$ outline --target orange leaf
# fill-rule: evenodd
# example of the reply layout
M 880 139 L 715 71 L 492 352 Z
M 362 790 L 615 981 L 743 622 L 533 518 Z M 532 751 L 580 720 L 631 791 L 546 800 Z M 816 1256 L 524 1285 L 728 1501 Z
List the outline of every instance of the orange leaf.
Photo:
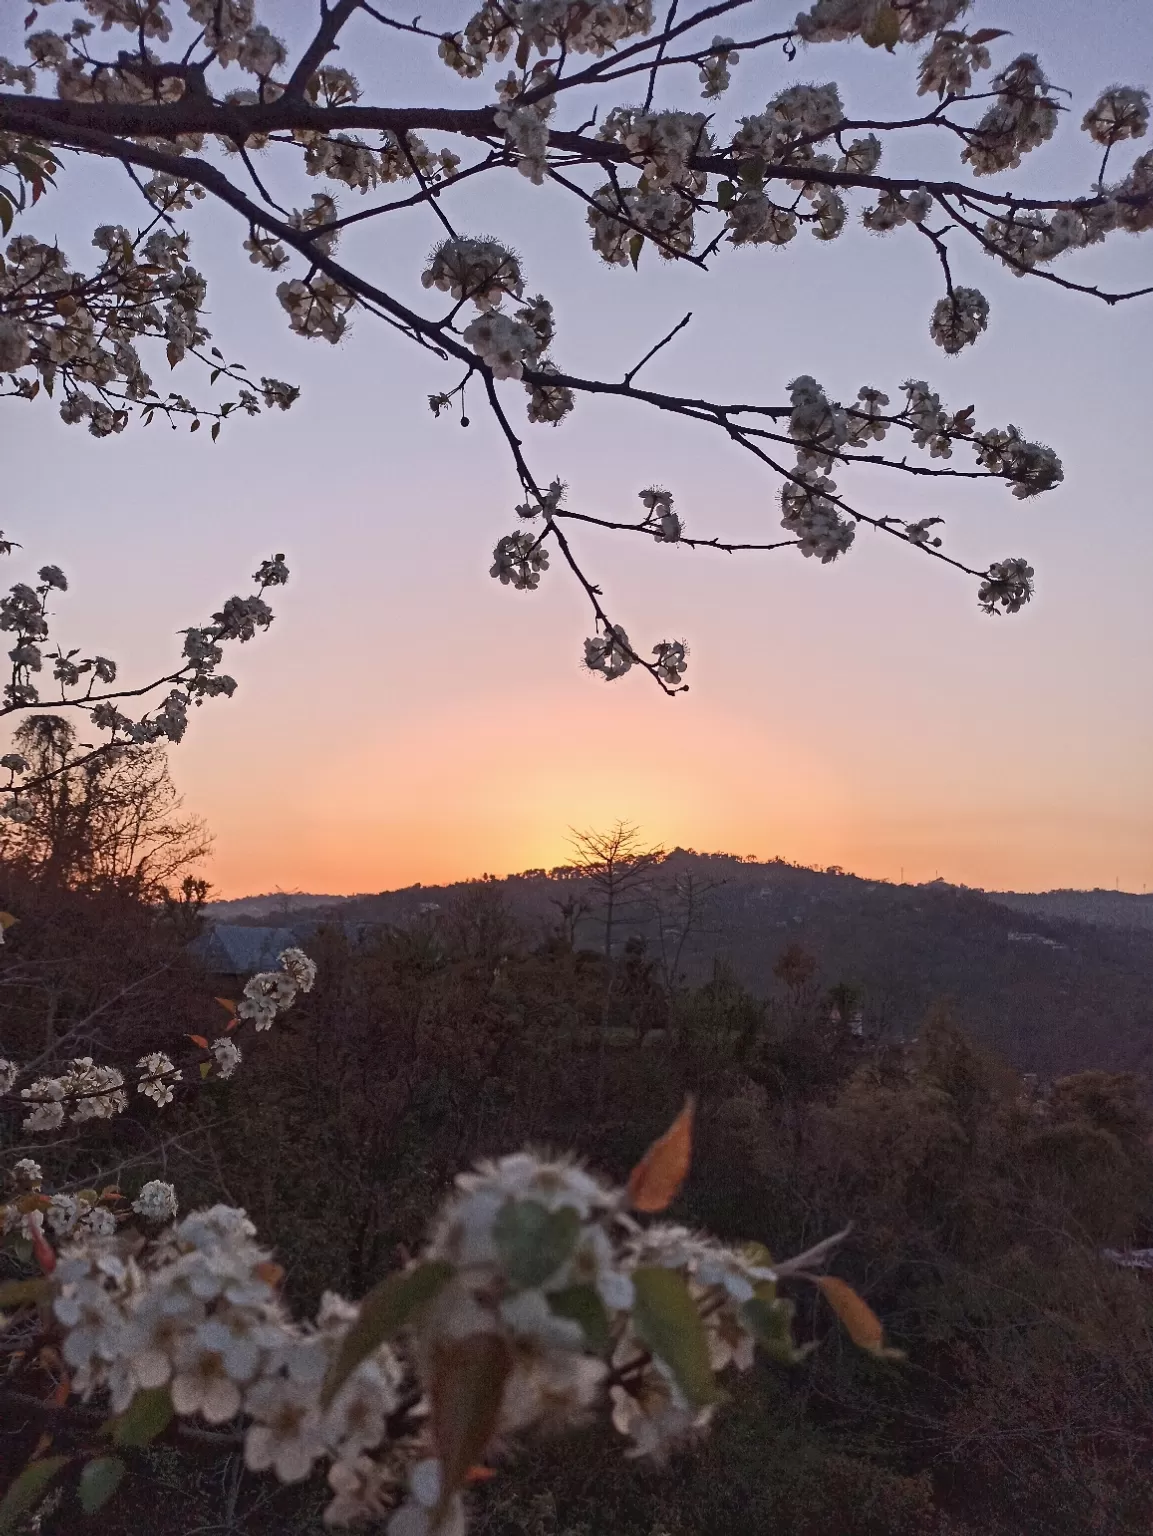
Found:
M 278 1287 L 284 1277 L 285 1271 L 280 1265 L 272 1261 L 263 1261 L 254 1266 L 253 1273 L 271 1287 Z
M 59 1406 L 66 1403 L 71 1393 L 71 1381 L 66 1372 L 61 1378 L 54 1391 L 51 1399 L 53 1403 Z
M 234 1001 L 217 996 L 214 1000 L 220 1004 L 225 1010 L 235 1015 L 237 1006 Z
M 190 1034 L 188 1037 L 194 1044 L 203 1049 L 208 1049 L 208 1042 L 205 1037 L 197 1034 Z
M 472 1465 L 466 1475 L 466 1482 L 471 1484 L 488 1481 L 497 1476 L 495 1469 L 482 1465 Z
M 627 1188 L 630 1205 L 636 1210 L 651 1213 L 664 1210 L 679 1192 L 689 1171 L 692 1147 L 692 1133 L 695 1099 L 689 1094 L 682 1110 L 666 1133 L 652 1144 L 630 1175 Z
M 52 1274 L 56 1266 L 56 1253 L 40 1232 L 36 1231 L 32 1237 L 32 1246 L 34 1255 L 44 1275 Z
M 903 1352 L 885 1347 L 883 1325 L 867 1304 L 847 1283 L 834 1276 L 819 1276 L 816 1283 L 854 1343 L 860 1348 L 881 1357 L 892 1358 L 903 1358 Z
M 240 1022 L 239 1017 L 233 1016 L 226 1025 L 225 1028 L 226 1033 L 235 1030 L 238 1026 Z

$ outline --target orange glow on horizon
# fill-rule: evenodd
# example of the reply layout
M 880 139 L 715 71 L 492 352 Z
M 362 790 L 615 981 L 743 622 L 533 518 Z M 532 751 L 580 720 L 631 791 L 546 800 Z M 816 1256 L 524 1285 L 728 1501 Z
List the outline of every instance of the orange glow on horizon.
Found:
M 281 889 L 345 895 L 557 866 L 569 857 L 568 830 L 631 820 L 650 843 L 788 860 L 821 868 L 835 865 L 868 878 L 915 882 L 936 878 L 994 890 L 1101 884 L 1101 842 L 1117 845 L 1116 878 L 1123 888 L 1141 889 L 1143 857 L 1153 839 L 1135 843 L 1103 811 L 1098 824 L 1068 825 L 1060 806 L 1024 802 L 1007 781 L 1005 805 L 992 814 L 987 805 L 955 794 L 945 818 L 929 794 L 879 795 L 856 781 L 858 766 L 852 759 L 832 760 L 802 742 L 778 740 L 770 726 L 728 712 L 706 698 L 671 705 L 639 690 L 625 702 L 606 745 L 602 697 L 588 688 L 560 700 L 541 695 L 513 735 L 488 701 L 459 701 L 454 708 L 412 718 L 386 736 L 334 755 L 318 745 L 303 768 L 312 787 L 304 815 L 296 781 L 206 784 L 201 773 L 180 775 L 191 804 L 206 814 L 218 840 L 207 872 L 219 896 L 237 896 Z

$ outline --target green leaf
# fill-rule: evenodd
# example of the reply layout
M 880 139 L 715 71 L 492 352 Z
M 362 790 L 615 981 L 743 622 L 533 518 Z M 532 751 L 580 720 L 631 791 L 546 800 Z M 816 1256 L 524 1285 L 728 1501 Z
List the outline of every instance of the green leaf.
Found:
M 211 430 L 211 437 L 213 441 L 216 441 L 219 436 L 221 428 L 221 422 L 218 420 L 213 423 Z
M 772 1268 L 774 1262 L 770 1250 L 763 1244 L 757 1241 L 750 1241 L 741 1245 L 740 1251 L 742 1255 L 750 1265 L 760 1268 Z
M 634 270 L 638 270 L 639 257 L 643 248 L 644 242 L 644 236 L 639 233 L 635 233 L 629 243 L 629 257 Z
M 71 1458 L 62 1454 L 29 1462 L 7 1490 L 0 1504 L 0 1533 L 14 1531 L 22 1521 L 22 1517 L 31 1512 L 44 1494 L 52 1480 Z
M 114 1443 L 119 1446 L 137 1448 L 147 1445 L 165 1430 L 173 1417 L 173 1409 L 168 1387 L 139 1391 L 126 1410 L 109 1424 Z
M 675 1270 L 662 1267 L 644 1267 L 633 1273 L 635 1296 L 633 1320 L 638 1337 L 670 1368 L 679 1387 L 693 1406 L 702 1407 L 717 1401 L 719 1396 L 710 1362 L 705 1327 L 683 1277 Z
M 717 188 L 717 202 L 720 209 L 725 210 L 731 207 L 735 199 L 736 189 L 731 181 L 725 180 L 718 183 Z
M 0 190 L 0 226 L 4 236 L 8 235 L 14 219 L 15 211 L 13 204 L 4 192 Z
M 442 1467 L 442 1484 L 439 1504 L 433 1515 L 432 1530 L 436 1531 L 454 1494 L 464 1485 L 470 1468 L 480 1461 L 496 1430 L 506 1382 L 513 1368 L 512 1349 L 506 1340 L 497 1334 L 475 1334 L 438 1344 L 433 1353 L 433 1372 L 430 1390 L 432 1435 Z
M 579 1284 L 546 1295 L 548 1305 L 554 1315 L 577 1323 L 583 1331 L 587 1345 L 594 1354 L 601 1355 L 606 1354 L 612 1342 L 610 1318 L 602 1300 L 592 1285 Z
M 552 1276 L 572 1254 L 580 1233 L 580 1214 L 572 1207 L 564 1206 L 552 1212 L 537 1202 L 529 1200 L 519 1201 L 509 1199 L 497 1214 L 493 1228 L 494 1240 L 509 1282 L 518 1291 L 539 1286 Z
M 892 52 L 900 37 L 901 15 L 893 6 L 884 6 L 876 14 L 870 26 L 860 34 L 869 48 L 885 47 L 888 51 Z
M 11 1280 L 0 1284 L 0 1308 L 16 1307 L 31 1302 L 39 1302 L 47 1297 L 49 1290 L 49 1282 L 45 1277 L 19 1280 Z
M 403 1327 L 413 1321 L 437 1296 L 454 1273 L 453 1267 L 445 1261 L 432 1261 L 414 1269 L 389 1276 L 370 1291 L 362 1302 L 357 1320 L 348 1331 L 339 1355 L 330 1370 L 321 1395 L 322 1406 L 327 1407 L 356 1367 Z
M 117 1456 L 96 1458 L 86 1463 L 81 1472 L 79 1482 L 79 1500 L 85 1513 L 92 1514 L 101 1509 L 113 1496 L 120 1484 L 126 1471 L 125 1463 Z
M 795 1309 L 791 1301 L 758 1294 L 741 1306 L 742 1317 L 764 1352 L 772 1359 L 784 1364 L 793 1364 L 803 1357 L 803 1352 L 797 1350 L 793 1340 L 792 1325 Z

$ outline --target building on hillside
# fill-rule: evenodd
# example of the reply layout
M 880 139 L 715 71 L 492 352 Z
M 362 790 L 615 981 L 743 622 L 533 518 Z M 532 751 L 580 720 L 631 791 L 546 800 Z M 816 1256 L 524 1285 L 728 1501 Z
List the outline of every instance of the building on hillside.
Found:
M 261 927 L 236 924 L 216 923 L 208 926 L 192 943 L 190 950 L 213 975 L 245 977 L 259 971 L 276 969 L 280 952 L 297 945 L 297 938 L 290 929 L 279 927 Z

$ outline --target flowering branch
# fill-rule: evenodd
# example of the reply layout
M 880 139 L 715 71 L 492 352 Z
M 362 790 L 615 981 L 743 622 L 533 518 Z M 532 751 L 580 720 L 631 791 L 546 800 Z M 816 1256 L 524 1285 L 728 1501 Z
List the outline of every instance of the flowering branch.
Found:
M 64 1123 L 114 1119 L 128 1108 L 127 1075 L 135 1076 L 136 1091 L 160 1108 L 172 1102 L 180 1084 L 232 1077 L 243 1058 L 235 1039 L 245 1024 L 258 1033 L 270 1028 L 295 1002 L 299 993 L 311 991 L 316 972 L 315 963 L 299 949 L 291 948 L 279 954 L 279 970 L 254 974 L 246 983 L 241 1000 L 237 1006 L 226 1003 L 232 1017 L 224 1033 L 210 1043 L 204 1036 L 189 1036 L 199 1052 L 179 1066 L 165 1050 L 149 1051 L 132 1065 L 96 1064 L 90 1056 L 74 1058 L 63 1073 L 39 1076 L 19 1087 L 35 1068 L 0 1057 L 0 1110 L 28 1111 L 21 1125 L 25 1133 L 46 1133 L 59 1129 Z
M 39 1166 L 27 1158 L 14 1168 L 14 1228 L 31 1233 L 43 1276 L 0 1287 L 0 1302 L 56 1342 L 68 1375 L 62 1392 L 109 1402 L 108 1447 L 150 1444 L 174 1424 L 201 1420 L 214 1435 L 242 1428 L 246 1466 L 294 1483 L 326 1463 L 332 1497 L 324 1521 L 339 1526 L 388 1515 L 390 1536 L 464 1535 L 467 1485 L 519 1438 L 580 1427 L 596 1412 L 608 1412 L 630 1455 L 657 1460 L 706 1432 L 720 1404 L 719 1373 L 750 1368 L 758 1346 L 770 1359 L 796 1363 L 813 1347 L 793 1342 L 794 1304 L 778 1292 L 782 1280 L 805 1281 L 821 1290 L 855 1342 L 879 1357 L 895 1357 L 867 1303 L 822 1268 L 844 1232 L 781 1264 L 758 1242 L 732 1247 L 651 1217 L 667 1209 L 689 1173 L 692 1101 L 618 1190 L 571 1160 L 519 1153 L 463 1173 L 432 1222 L 421 1254 L 355 1304 L 326 1292 L 314 1323 L 295 1320 L 278 1291 L 281 1275 L 242 1210 L 220 1205 L 177 1221 L 173 1186 L 150 1180 L 130 1205 L 117 1189 L 48 1196 Z M 45 1224 L 63 1239 L 58 1254 L 44 1238 Z
M 1112 157 L 1148 131 L 1148 93 L 1112 86 L 1082 115 L 1081 127 L 1103 151 L 1097 182 L 1086 191 L 1043 198 L 1020 196 L 1002 179 L 1054 134 L 1067 106 L 1032 53 L 994 67 L 991 47 L 1009 34 L 996 27 L 965 29 L 968 0 L 817 0 L 788 26 L 743 40 L 709 33 L 750 0 L 730 0 L 655 19 L 651 0 L 582 0 L 558 5 L 486 0 L 458 29 L 437 33 L 359 0 L 320 5 L 315 33 L 296 57 L 255 15 L 255 0 L 86 0 L 86 12 L 134 34 L 134 45 L 105 60 L 91 53 L 92 23 L 79 15 L 66 30 L 29 32 L 26 63 L 0 62 L 0 95 L 0 161 L 14 176 L 8 220 L 46 191 L 62 154 L 117 159 L 136 176 L 149 216 L 137 235 L 111 224 L 95 232 L 104 259 L 94 278 L 79 278 L 54 249 L 17 236 L 0 277 L 0 367 L 26 399 L 60 381 L 66 420 L 86 420 L 96 435 L 122 430 L 130 415 L 213 416 L 213 436 L 230 413 L 291 404 L 296 391 L 271 379 L 249 387 L 243 370 L 204 350 L 204 284 L 172 219 L 195 198 L 211 197 L 243 218 L 250 261 L 273 272 L 304 262 L 276 291 L 294 332 L 336 343 L 360 310 L 484 380 L 486 399 L 542 533 L 504 535 L 494 551 L 492 575 L 521 591 L 537 587 L 552 544 L 589 599 L 596 628 L 585 649 L 586 664 L 611 679 L 640 664 L 670 693 L 683 688 L 684 642 L 661 641 L 647 661 L 611 617 L 561 525 L 565 519 L 636 531 L 629 521 L 564 507 L 529 466 L 494 385 L 513 380 L 527 390 L 530 423 L 559 425 L 583 395 L 608 394 L 717 428 L 775 475 L 785 541 L 671 537 L 672 496 L 659 541 L 734 551 L 792 546 L 827 563 L 844 556 L 864 523 L 972 576 L 986 612 L 1016 612 L 1032 595 L 1033 568 L 1019 557 L 977 566 L 944 551 L 937 515 L 901 520 L 863 515 L 829 477 L 834 465 L 1005 480 L 1018 498 L 1050 491 L 1063 479 L 1058 456 L 1013 427 L 976 429 L 972 408 L 950 413 L 927 380 L 906 380 L 900 410 L 873 384 L 847 406 L 805 374 L 789 384 L 789 404 L 727 405 L 638 389 L 634 378 L 687 322 L 656 343 L 619 383 L 567 373 L 552 357 L 555 327 L 551 301 L 526 295 L 521 260 L 500 242 L 462 235 L 447 206 L 461 181 L 513 168 L 532 185 L 555 183 L 578 203 L 595 252 L 610 265 L 638 270 L 645 250 L 706 269 L 722 246 L 788 246 L 805 230 L 825 243 L 841 236 L 856 198 L 862 224 L 880 236 L 911 226 L 931 243 L 945 287 L 928 320 L 931 337 L 949 355 L 975 344 L 990 324 L 988 300 L 958 276 L 964 252 L 993 256 L 1014 272 L 1115 304 L 1153 292 L 1153 285 L 1115 292 L 1050 270 L 1066 253 L 1153 228 L 1153 153 L 1142 154 L 1106 184 Z M 768 84 L 766 109 L 725 126 L 716 109 L 736 66 L 770 72 L 771 47 L 791 63 L 800 48 L 850 39 L 872 49 L 922 46 L 917 94 L 937 99 L 927 111 L 869 120 L 848 113 L 836 85 Z M 329 61 L 337 47 L 371 46 L 381 26 L 399 46 L 436 47 L 446 67 L 468 81 L 511 61 L 490 105 L 393 107 L 365 100 L 353 74 Z M 403 209 L 427 208 L 445 233 L 422 278 L 456 302 L 447 316 L 424 315 L 333 255 L 343 228 Z M 190 356 L 240 387 L 238 397 L 210 410 L 152 391 L 133 337 L 163 340 L 173 368 Z M 964 178 L 882 175 L 882 134 L 939 131 L 959 146 Z M 258 150 L 329 188 L 289 213 L 273 204 L 251 156 Z M 644 105 L 601 108 L 596 91 L 641 74 L 648 80 Z M 692 70 L 708 111 L 653 105 L 664 81 L 681 87 Z M 891 432 L 907 433 L 929 463 L 855 451 Z M 335 199 L 401 181 L 416 190 L 349 215 Z M 258 193 L 252 198 L 221 166 L 237 155 Z M 777 463 L 753 438 L 789 443 L 796 465 Z M 974 452 L 978 470 L 944 468 L 957 443 Z M 252 83 L 226 89 L 233 63 Z M 460 389 L 430 397 L 438 415 Z M 755 421 L 781 422 L 780 436 Z
M 17 582 L 0 601 L 0 627 L 14 642 L 7 654 L 12 670 L 0 696 L 0 719 L 43 708 L 80 710 L 105 740 L 77 756 L 70 756 L 57 768 L 35 774 L 20 751 L 0 755 L 0 769 L 7 770 L 7 781 L 0 783 L 0 814 L 20 823 L 30 816 L 27 796 L 50 780 L 124 748 L 164 740 L 179 743 L 187 729 L 189 708 L 219 695 L 231 696 L 237 685 L 232 677 L 219 671 L 225 643 L 244 643 L 271 625 L 274 616 L 263 594 L 286 583 L 290 574 L 282 553 L 262 562 L 253 576 L 258 591 L 247 598 L 231 596 L 207 625 L 184 630 L 183 660 L 174 670 L 137 687 L 119 684 L 117 662 L 103 655 L 83 656 L 76 647 L 65 651 L 58 641 L 52 651 L 51 597 L 68 589 L 66 574 L 54 564 L 39 568 L 37 585 Z M 118 705 L 165 689 L 169 690 L 158 707 L 134 720 Z M 54 689 L 45 694 L 39 681 L 46 662 L 51 664 Z M 10 554 L 17 545 L 0 535 L 0 554 Z

